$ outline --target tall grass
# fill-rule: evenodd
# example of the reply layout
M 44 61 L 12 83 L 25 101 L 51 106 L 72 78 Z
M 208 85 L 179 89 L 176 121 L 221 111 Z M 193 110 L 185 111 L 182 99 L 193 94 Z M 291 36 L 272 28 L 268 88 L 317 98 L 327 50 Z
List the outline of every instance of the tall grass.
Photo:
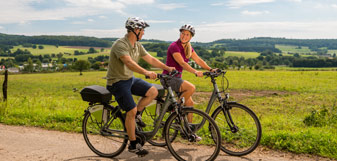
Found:
M 257 115 L 261 121 L 263 133 L 262 137 L 261 144 L 268 147 L 300 153 L 314 154 L 337 159 L 337 123 L 332 120 L 336 120 L 337 92 L 337 75 L 336 71 L 228 71 L 227 76 L 230 83 L 230 91 L 253 91 L 256 93 L 267 91 L 272 91 L 273 95 L 248 95 L 244 99 L 240 99 L 240 103 L 250 107 Z M 73 90 L 81 90 L 83 87 L 95 84 L 105 86 L 106 80 L 101 78 L 106 76 L 106 72 L 86 72 L 81 76 L 76 72 L 72 73 L 32 74 L 13 75 L 9 75 L 8 88 L 8 103 L 0 103 L 0 122 L 7 124 L 34 126 L 65 131 L 71 131 L 80 132 L 84 111 L 88 106 L 87 102 L 83 102 L 79 93 Z M 212 85 L 209 79 L 199 78 L 189 73 L 183 73 L 183 78 L 195 84 L 198 92 L 208 92 L 212 91 Z M 203 110 L 206 108 L 208 98 L 203 98 L 207 101 L 194 100 L 199 103 L 194 107 Z M 136 77 L 144 78 L 144 76 L 136 74 Z M 222 80 L 218 77 L 218 86 Z M 152 80 L 147 81 L 160 84 Z M 231 100 L 237 100 L 234 96 Z M 3 76 L 0 80 L 3 83 Z

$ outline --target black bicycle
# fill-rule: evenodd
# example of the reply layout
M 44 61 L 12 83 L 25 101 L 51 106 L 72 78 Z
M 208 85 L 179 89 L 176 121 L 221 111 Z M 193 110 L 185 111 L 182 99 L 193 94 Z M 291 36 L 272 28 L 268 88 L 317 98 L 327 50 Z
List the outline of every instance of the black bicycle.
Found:
M 246 106 L 235 102 L 229 101 L 229 94 L 224 92 L 229 86 L 229 80 L 225 77 L 226 71 L 220 70 L 215 71 L 217 72 L 205 72 L 203 73 L 206 78 L 210 78 L 213 85 L 213 91 L 206 109 L 205 112 L 209 114 L 217 98 L 218 101 L 218 107 L 214 111 L 211 116 L 215 121 L 219 127 L 222 139 L 221 150 L 225 152 L 230 155 L 237 156 L 247 155 L 256 149 L 260 142 L 261 136 L 262 134 L 261 125 L 258 118 L 253 111 Z M 164 135 L 157 133 L 156 137 L 148 141 L 148 142 L 156 146 L 163 146 L 167 145 L 163 141 Z M 227 82 L 227 88 L 220 91 L 216 81 L 216 77 L 222 76 L 222 86 L 224 89 L 224 80 L 228 81 Z M 200 128 L 205 124 L 204 120 L 200 120 L 202 121 L 196 124 L 196 128 Z M 157 111 L 161 109 L 161 101 L 157 101 L 156 110 Z M 177 93 L 177 97 L 180 97 L 181 93 Z M 224 97 L 220 94 L 225 93 Z M 154 119 L 156 117 L 150 116 Z
M 154 120 L 153 129 L 149 131 L 144 128 L 136 126 L 136 138 L 143 146 L 146 141 L 150 141 L 157 134 L 160 129 L 170 152 L 177 160 L 195 160 L 199 159 L 204 160 L 215 160 L 220 150 L 221 144 L 221 137 L 219 129 L 213 119 L 204 112 L 199 110 L 183 107 L 184 100 L 177 101 L 171 87 L 167 87 L 167 96 L 162 95 L 164 89 L 159 89 L 159 94 L 157 98 L 157 102 L 160 101 L 161 107 L 160 115 Z M 114 157 L 123 152 L 126 147 L 128 141 L 128 137 L 124 123 L 126 115 L 124 111 L 118 106 L 111 106 L 111 93 L 103 87 L 94 85 L 95 86 L 88 86 L 81 91 L 82 99 L 89 102 L 89 107 L 85 111 L 82 128 L 85 141 L 91 150 L 98 155 L 104 157 Z M 175 73 L 171 73 L 171 75 L 164 75 L 158 74 L 158 79 L 162 79 L 166 82 L 170 78 L 174 77 Z M 193 122 L 187 122 L 187 116 L 188 113 L 193 113 Z M 207 145 L 207 153 L 206 151 L 198 149 Z M 202 119 L 205 123 L 201 128 L 199 124 Z M 202 137 L 202 140 L 197 139 L 197 136 Z M 168 113 L 169 114 L 168 118 L 164 115 Z M 165 116 L 165 122 L 163 121 Z

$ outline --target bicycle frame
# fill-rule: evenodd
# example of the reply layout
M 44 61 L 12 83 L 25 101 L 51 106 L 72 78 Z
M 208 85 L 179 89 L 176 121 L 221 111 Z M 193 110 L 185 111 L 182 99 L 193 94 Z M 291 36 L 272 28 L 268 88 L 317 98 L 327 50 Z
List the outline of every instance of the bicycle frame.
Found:
M 167 94 L 164 102 L 162 107 L 163 109 L 159 116 L 155 121 L 155 125 L 153 130 L 151 131 L 137 131 L 136 129 L 136 132 L 138 132 L 144 135 L 146 139 L 147 140 L 151 139 L 157 132 L 160 128 L 160 124 L 163 119 L 166 112 L 171 104 L 177 104 L 177 101 L 171 87 L 168 87 L 167 89 L 168 93 Z M 107 128 L 106 128 L 107 126 L 108 128 L 115 118 L 117 118 L 118 114 L 121 114 L 121 108 L 118 106 L 115 107 L 118 109 L 116 109 L 114 114 L 111 116 L 113 116 L 102 128 L 103 131 L 106 130 L 106 132 L 111 133 L 108 135 L 117 134 L 119 135 L 112 135 L 115 136 L 120 137 L 125 138 L 123 137 L 128 137 L 127 133 L 124 131 L 119 130 L 115 130 Z
M 230 113 L 229 110 L 230 106 L 229 108 L 228 103 L 236 103 L 234 102 L 228 102 L 229 95 L 226 92 L 225 97 L 225 98 L 222 97 L 217 84 L 214 76 L 209 76 L 211 77 L 211 81 L 213 85 L 213 89 L 214 88 L 208 104 L 205 112 L 208 114 L 209 114 L 212 107 L 217 97 L 219 102 L 226 119 L 226 121 L 232 132 L 237 132 L 238 130 L 237 126 L 234 123 Z M 203 119 L 202 124 L 205 122 Z

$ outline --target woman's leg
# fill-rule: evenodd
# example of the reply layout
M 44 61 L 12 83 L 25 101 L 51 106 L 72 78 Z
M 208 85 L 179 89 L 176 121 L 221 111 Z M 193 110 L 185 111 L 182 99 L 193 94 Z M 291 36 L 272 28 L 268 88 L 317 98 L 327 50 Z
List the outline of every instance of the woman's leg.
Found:
M 185 106 L 189 107 L 193 107 L 194 103 L 191 96 L 192 96 L 195 91 L 195 86 L 191 83 L 185 80 L 184 81 L 181 85 L 180 88 L 180 92 L 182 92 L 182 95 L 179 97 L 184 97 L 185 99 Z M 192 122 L 192 118 L 193 118 L 192 114 L 188 114 L 188 121 L 191 122 Z

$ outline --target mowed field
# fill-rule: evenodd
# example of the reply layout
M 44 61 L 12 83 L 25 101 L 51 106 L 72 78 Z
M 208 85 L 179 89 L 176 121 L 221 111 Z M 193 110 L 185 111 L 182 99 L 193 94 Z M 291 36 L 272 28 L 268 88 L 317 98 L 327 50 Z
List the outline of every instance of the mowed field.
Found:
M 300 153 L 314 154 L 337 159 L 337 75 L 336 71 L 228 71 L 226 75 L 230 83 L 228 92 L 232 101 L 236 101 L 249 107 L 255 112 L 261 121 L 263 134 L 261 144 L 270 148 Z M 78 72 L 67 72 L 65 73 L 33 74 L 9 75 L 8 90 L 8 102 L 0 104 L 0 122 L 5 124 L 35 126 L 64 131 L 81 132 L 81 122 L 83 118 L 84 110 L 88 107 L 88 103 L 82 101 L 79 91 L 85 86 L 94 85 L 98 85 L 105 86 L 105 78 L 106 72 L 84 72 L 81 77 Z M 197 78 L 192 74 L 187 73 L 183 73 L 183 78 L 195 84 L 197 89 L 196 93 L 193 97 L 196 104 L 195 108 L 205 110 L 208 99 L 212 90 L 212 86 L 209 79 Z M 144 76 L 136 74 L 136 77 L 144 78 Z M 218 83 L 221 87 L 221 79 L 219 78 Z M 160 83 L 150 80 L 150 82 L 159 84 Z M 0 80 L 3 83 L 3 76 Z
M 15 47 L 10 51 L 14 52 L 19 48 L 23 50 L 28 50 L 34 55 L 41 55 L 50 54 L 48 55 L 62 53 L 64 58 L 76 58 L 79 60 L 87 60 L 89 56 L 90 57 L 96 57 L 102 55 L 109 55 L 110 49 L 111 48 L 94 47 L 98 52 L 99 53 L 80 55 L 74 55 L 74 51 L 76 50 L 87 53 L 90 47 L 74 46 L 59 46 L 57 47 L 53 45 L 43 45 L 45 49 L 40 49 L 26 48 L 20 45 Z M 301 47 L 289 45 L 275 45 L 275 47 L 281 50 L 283 56 L 290 56 L 292 55 L 287 53 L 298 53 L 303 56 L 305 57 L 307 56 L 316 55 L 316 52 L 310 50 L 308 47 L 304 46 Z M 261 54 L 257 52 L 231 51 L 226 51 L 224 57 L 235 56 L 240 57 L 244 57 L 245 59 L 258 57 Z M 336 50 L 328 50 L 328 53 L 331 54 L 337 53 Z M 157 53 L 155 52 L 149 52 L 151 55 L 156 57 Z M 149 42 L 144 42 L 147 43 Z M 103 49 L 102 51 L 100 50 Z M 53 58 L 56 59 L 58 58 Z
M 37 49 L 30 48 L 26 48 L 21 45 L 17 46 L 16 46 L 10 51 L 14 52 L 18 49 L 31 51 L 30 52 L 35 56 L 42 55 L 42 56 L 48 54 L 51 56 L 51 54 L 57 54 L 62 53 L 64 58 L 77 58 L 77 60 L 88 60 L 89 57 L 93 57 L 92 58 L 99 56 L 108 56 L 110 52 L 110 48 L 94 47 L 93 48 L 99 52 L 97 53 L 88 54 L 80 55 L 74 55 L 74 52 L 75 50 L 86 53 L 88 52 L 90 47 L 76 46 L 59 46 L 57 47 L 53 45 L 41 45 L 45 47 L 42 49 L 35 48 Z M 152 56 L 156 56 L 157 53 L 155 52 L 149 52 Z M 57 57 L 56 57 L 52 59 L 57 59 Z M 7 57 L 1 57 L 4 58 L 9 58 Z
M 64 58 L 77 58 L 77 60 L 86 60 L 90 57 L 94 58 L 95 57 L 103 55 L 107 55 L 108 56 L 110 52 L 110 48 L 102 48 L 105 50 L 101 51 L 102 47 L 93 47 L 99 52 L 97 53 L 81 55 L 74 55 L 75 50 L 87 53 L 90 47 L 72 46 L 59 46 L 57 47 L 53 45 L 41 45 L 44 46 L 44 49 L 40 49 L 36 48 L 37 49 L 30 48 L 26 48 L 21 45 L 17 46 L 16 46 L 10 51 L 14 52 L 18 49 L 31 51 L 30 52 L 35 56 L 42 55 L 42 56 L 47 54 L 51 55 L 52 54 L 57 54 L 62 53 Z M 251 52 L 231 51 L 226 51 L 224 57 L 234 56 L 241 57 L 245 57 L 246 59 L 251 58 L 255 58 L 261 55 L 257 52 Z M 149 51 L 149 53 L 153 56 L 157 58 L 161 58 L 162 57 L 157 57 L 157 53 L 155 52 Z M 52 59 L 57 59 L 57 57 L 56 57 Z M 9 58 L 7 57 L 2 57 L 5 58 Z

